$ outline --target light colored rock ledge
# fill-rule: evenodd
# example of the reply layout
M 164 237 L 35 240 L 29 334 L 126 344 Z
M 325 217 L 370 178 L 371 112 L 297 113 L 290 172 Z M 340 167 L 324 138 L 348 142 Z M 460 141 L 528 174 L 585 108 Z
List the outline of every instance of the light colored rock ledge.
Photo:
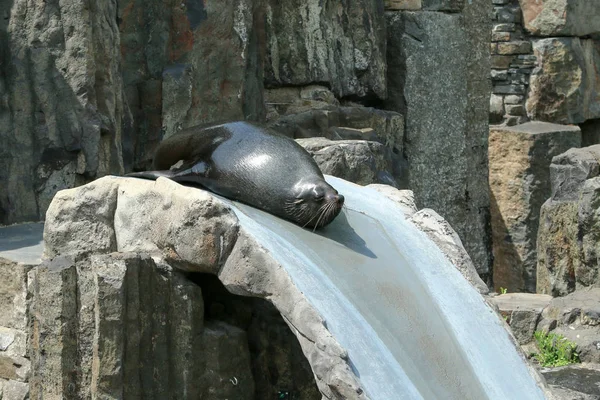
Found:
M 34 289 L 39 292 L 57 290 L 90 268 L 100 275 L 91 281 L 110 283 L 114 273 L 126 274 L 127 268 L 119 267 L 116 272 L 104 271 L 109 262 L 101 260 L 102 254 L 117 253 L 151 254 L 153 264 L 170 266 L 185 271 L 211 273 L 217 275 L 226 288 L 233 294 L 265 298 L 276 307 L 297 338 L 312 368 L 318 387 L 325 399 L 367 399 L 361 384 L 350 368 L 347 353 L 327 329 L 321 316 L 293 283 L 287 271 L 249 234 L 240 225 L 233 211 L 221 200 L 205 191 L 183 186 L 164 178 L 153 181 L 125 178 L 105 177 L 84 186 L 59 192 L 48 210 L 44 234 L 46 259 L 53 259 L 55 263 L 67 259 L 69 266 L 57 267 L 46 263 L 36 272 L 43 277 L 34 280 Z M 377 184 L 374 188 L 397 202 L 407 216 L 411 216 L 415 225 L 420 227 L 443 249 L 450 260 L 461 265 L 460 270 L 481 293 L 488 293 L 485 285 L 478 277 L 472 264 L 456 234 L 443 219 L 430 210 L 415 211 L 411 192 L 398 190 Z M 91 382 L 101 382 L 103 368 L 97 366 L 89 372 L 98 376 Z M 110 254 L 118 266 L 129 261 L 119 261 L 121 256 Z M 68 304 L 70 300 L 62 298 L 62 309 L 71 309 Z M 40 363 L 39 357 L 34 363 L 34 377 Z M 45 307 L 35 308 L 39 319 Z M 49 270 L 60 270 L 58 275 L 50 277 Z M 85 260 L 90 260 L 91 267 L 86 267 Z M 114 371 L 118 368 L 108 365 L 108 369 Z M 42 391 L 48 385 L 41 385 Z

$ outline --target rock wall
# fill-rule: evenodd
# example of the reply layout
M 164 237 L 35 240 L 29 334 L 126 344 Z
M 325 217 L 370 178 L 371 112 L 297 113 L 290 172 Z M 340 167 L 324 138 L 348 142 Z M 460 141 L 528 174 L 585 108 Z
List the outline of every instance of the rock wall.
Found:
M 490 93 L 489 68 L 489 12 L 492 6 L 484 1 L 465 2 L 457 1 L 395 2 L 387 2 L 388 44 L 388 96 L 386 107 L 405 115 L 405 135 L 402 150 L 404 177 L 408 187 L 414 191 L 418 206 L 435 209 L 449 221 L 459 234 L 481 275 L 487 280 L 491 279 L 491 258 L 489 222 L 489 196 L 487 170 L 488 102 Z
M 594 0 L 548 0 L 544 1 L 530 0 L 492 0 L 494 7 L 491 50 L 492 64 L 491 76 L 494 83 L 493 95 L 490 100 L 490 122 L 512 125 L 525 122 L 530 119 L 563 124 L 578 124 L 600 118 L 600 77 L 598 73 L 600 60 L 600 10 Z
M 128 127 L 128 111 L 124 97 L 119 46 L 119 32 L 116 18 L 117 4 L 108 0 L 88 4 L 73 0 L 58 3 L 18 0 L 3 0 L 0 4 L 4 14 L 0 26 L 0 53 L 3 60 L 0 64 L 0 188 L 0 224 L 41 219 L 57 190 L 74 186 L 103 175 L 123 172 L 121 140 Z
M 552 194 L 542 207 L 537 242 L 538 261 L 537 266 L 537 292 L 560 296 L 566 295 L 576 290 L 588 287 L 600 287 L 600 280 L 598 260 L 598 228 L 600 224 L 598 220 L 598 196 L 600 185 L 600 144 L 584 148 L 572 149 L 554 158 L 550 167 Z
M 0 397 L 4 400 L 24 400 L 29 398 L 29 382 L 31 378 L 31 369 L 30 352 L 28 347 L 29 339 L 29 303 L 27 295 L 28 287 L 28 273 L 34 266 L 15 262 L 0 257 L 0 307 L 1 311 L 0 316 Z
M 102 0 L 90 6 L 71 0 L 58 4 L 23 0 L 0 0 L 5 16 L 0 23 L 0 51 L 5 61 L 0 66 L 0 188 L 0 224 L 43 219 L 50 200 L 61 189 L 77 186 L 107 174 L 116 174 L 149 168 L 154 150 L 161 140 L 188 126 L 225 120 L 246 119 L 262 121 L 295 138 L 323 136 L 333 140 L 374 140 L 389 169 L 373 182 L 414 189 L 419 206 L 435 208 L 455 226 L 483 275 L 490 275 L 489 203 L 486 176 L 487 104 L 482 100 L 489 97 L 487 46 L 489 30 L 486 25 L 489 8 L 485 1 L 470 2 L 440 0 L 389 2 L 386 18 L 383 0 L 361 0 L 357 2 L 242 0 L 192 2 L 123 0 Z M 411 31 L 401 39 L 400 25 L 407 23 Z M 426 50 L 408 40 L 415 33 Z M 410 128 L 406 138 L 404 118 L 409 112 Z M 412 29 L 417 23 L 426 29 L 417 34 Z M 436 68 L 438 62 L 448 62 L 448 69 Z

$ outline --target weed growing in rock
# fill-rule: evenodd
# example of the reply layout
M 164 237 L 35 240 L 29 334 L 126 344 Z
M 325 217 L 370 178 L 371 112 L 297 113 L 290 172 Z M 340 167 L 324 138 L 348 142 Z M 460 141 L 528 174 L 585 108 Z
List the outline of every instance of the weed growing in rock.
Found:
M 555 367 L 578 363 L 580 362 L 578 352 L 576 352 L 577 345 L 561 335 L 553 333 L 546 333 L 542 331 L 536 331 L 534 335 L 539 352 L 534 355 L 535 359 L 544 367 Z

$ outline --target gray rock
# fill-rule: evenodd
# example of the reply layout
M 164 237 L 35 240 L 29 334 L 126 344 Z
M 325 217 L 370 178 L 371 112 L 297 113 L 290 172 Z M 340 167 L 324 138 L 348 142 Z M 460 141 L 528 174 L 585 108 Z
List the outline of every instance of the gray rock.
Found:
M 266 33 L 267 49 L 265 71 L 265 82 L 267 86 L 306 85 L 315 82 L 327 82 L 337 97 L 374 95 L 382 99 L 386 97 L 385 72 L 385 22 L 383 18 L 383 2 L 376 0 L 361 0 L 339 7 L 338 2 L 330 1 L 321 2 L 314 0 L 303 2 L 273 0 L 266 2 Z M 290 34 L 290 27 L 294 27 L 296 34 Z
M 0 326 L 0 355 L 4 354 L 23 357 L 27 357 L 27 335 L 25 331 L 7 328 Z
M 557 400 L 594 400 L 600 398 L 600 366 L 592 364 L 584 364 L 580 365 L 572 365 L 556 368 L 546 368 L 542 369 L 542 374 L 552 389 L 552 392 L 557 395 Z
M 134 0 L 119 0 L 117 14 L 121 41 L 120 49 L 124 85 L 128 103 L 130 107 L 133 130 L 127 148 L 130 168 L 145 169 L 150 167 L 150 161 L 155 148 L 164 135 L 170 135 L 179 129 L 213 121 L 248 119 L 256 120 L 264 117 L 263 86 L 263 72 L 259 40 L 264 30 L 264 19 L 254 19 L 262 13 L 254 12 L 256 3 L 251 0 L 235 0 L 224 2 L 194 2 L 166 3 L 154 0 L 142 3 Z
M 550 38 L 533 41 L 534 52 L 537 59 L 537 66 L 531 76 L 527 107 L 528 115 L 533 119 L 565 124 L 580 123 L 589 119 L 600 118 L 600 54 L 597 43 L 592 39 L 568 38 Z
M 110 173 L 123 173 L 121 139 L 124 129 L 123 119 L 127 109 L 120 70 L 120 52 L 116 2 L 95 2 L 89 6 L 72 0 L 53 5 L 16 3 L 0 24 L 1 37 L 5 62 L 0 67 L 0 143 L 0 186 L 5 188 L 0 196 L 0 224 L 43 219 L 46 209 L 53 195 L 58 191 Z
M 486 280 L 491 272 L 491 256 L 489 222 L 489 192 L 487 182 L 487 142 L 489 118 L 490 81 L 480 77 L 490 76 L 489 47 L 490 40 L 488 2 L 465 2 L 462 14 L 407 12 L 388 13 L 388 94 L 387 108 L 405 114 L 406 122 L 404 156 L 407 187 L 414 191 L 417 206 L 435 209 L 456 229 L 479 273 Z M 423 84 L 422 76 L 427 76 L 427 85 Z
M 554 158 L 550 168 L 552 187 L 552 196 L 542 207 L 538 237 L 537 291 L 558 296 L 563 296 L 579 288 L 598 285 L 598 263 L 596 257 L 596 244 L 599 237 L 596 212 L 600 185 L 599 172 L 600 146 L 592 146 L 586 148 L 574 149 Z
M 27 286 L 28 284 L 27 273 L 31 267 L 20 263 L 16 263 L 2 258 L 0 258 L 0 294 L 0 309 L 4 311 L 0 313 L 0 326 L 25 331 L 28 325 L 28 318 Z
M 552 124 L 541 122 L 529 122 L 515 127 L 494 127 L 490 129 L 489 148 L 489 175 L 492 200 L 492 221 L 494 264 L 494 283 L 496 287 L 503 287 L 512 292 L 535 292 L 537 263 L 536 242 L 540 218 L 540 207 L 551 195 L 549 167 L 554 157 L 570 149 L 581 145 L 581 134 L 578 127 Z
M 27 383 L 11 380 L 4 381 L 0 379 L 0 397 L 4 400 L 25 400 L 29 399 L 29 386 Z
M 163 398 L 171 394 L 180 399 L 200 397 L 198 383 L 205 366 L 202 350 L 201 334 L 203 327 L 203 304 L 200 288 L 177 272 L 156 264 L 149 256 L 121 253 L 83 257 L 77 260 L 57 258 L 34 269 L 32 286 L 34 330 L 31 350 L 34 369 L 31 385 L 32 395 L 47 397 L 57 396 L 78 398 L 105 397 L 146 398 Z
M 212 201 L 213 197 L 204 191 L 186 187 L 167 179 L 160 179 L 156 182 L 134 179 L 106 177 L 85 186 L 61 192 L 57 195 L 48 211 L 48 222 L 45 226 L 45 256 L 50 257 L 62 254 L 79 254 L 88 252 L 137 251 L 160 253 L 180 268 L 198 271 L 215 271 L 231 247 L 237 231 L 237 218 L 221 203 Z M 203 240 L 199 241 L 197 227 L 205 222 Z M 72 228 L 80 229 L 81 235 L 72 236 Z M 190 199 L 194 199 L 196 207 L 190 207 Z M 138 213 L 141 209 L 146 210 L 144 215 Z
M 362 185 L 374 183 L 382 183 L 394 186 L 398 185 L 391 174 L 393 170 L 391 152 L 383 145 L 377 142 L 358 140 L 346 140 L 332 141 L 325 138 L 313 138 L 311 139 L 298 139 L 297 142 L 305 148 L 314 158 L 323 173 L 335 176 Z
M 520 5 L 523 12 L 523 16 L 525 28 L 534 36 L 585 36 L 600 32 L 600 11 L 597 3 L 593 0 L 547 0 L 540 2 L 533 0 L 519 0 Z
M 32 373 L 30 389 L 32 398 L 73 398 L 76 394 L 76 386 L 68 384 L 74 379 L 77 368 L 77 276 L 74 258 L 58 257 L 52 261 L 45 262 L 32 270 L 29 292 L 34 299 L 31 308 L 31 314 L 34 320 L 31 335 L 31 355 Z
M 552 331 L 562 335 L 571 341 L 577 344 L 577 351 L 582 362 L 587 362 L 600 363 L 600 288 L 596 288 L 581 289 L 563 297 L 555 298 L 551 301 L 548 307 L 542 312 L 542 321 L 545 325 L 554 324 L 557 326 Z
M 386 145 L 393 153 L 395 157 L 403 152 L 404 120 L 402 115 L 396 112 L 361 106 L 340 106 L 329 97 L 330 92 L 320 91 L 317 100 L 305 99 L 302 92 L 305 89 L 293 91 L 287 88 L 284 90 L 270 91 L 269 98 L 279 105 L 270 112 L 269 126 L 281 133 L 293 138 L 326 137 L 333 140 L 358 139 L 376 141 Z
M 491 298 L 490 301 L 498 306 L 499 311 L 505 318 L 520 345 L 524 345 L 531 342 L 534 336 L 534 332 L 538 329 L 538 324 L 542 312 L 548 305 L 551 301 L 552 297 L 548 295 L 523 293 L 508 293 Z

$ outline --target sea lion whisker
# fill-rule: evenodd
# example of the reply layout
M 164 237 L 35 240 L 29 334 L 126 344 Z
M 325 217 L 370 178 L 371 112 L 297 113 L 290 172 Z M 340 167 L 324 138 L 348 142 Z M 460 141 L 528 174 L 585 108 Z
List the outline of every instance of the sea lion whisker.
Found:
M 305 227 L 313 220 L 318 216 L 319 216 L 321 212 L 324 208 L 326 205 L 327 204 L 323 204 L 315 213 L 315 215 L 310 219 L 302 226 L 303 228 Z

